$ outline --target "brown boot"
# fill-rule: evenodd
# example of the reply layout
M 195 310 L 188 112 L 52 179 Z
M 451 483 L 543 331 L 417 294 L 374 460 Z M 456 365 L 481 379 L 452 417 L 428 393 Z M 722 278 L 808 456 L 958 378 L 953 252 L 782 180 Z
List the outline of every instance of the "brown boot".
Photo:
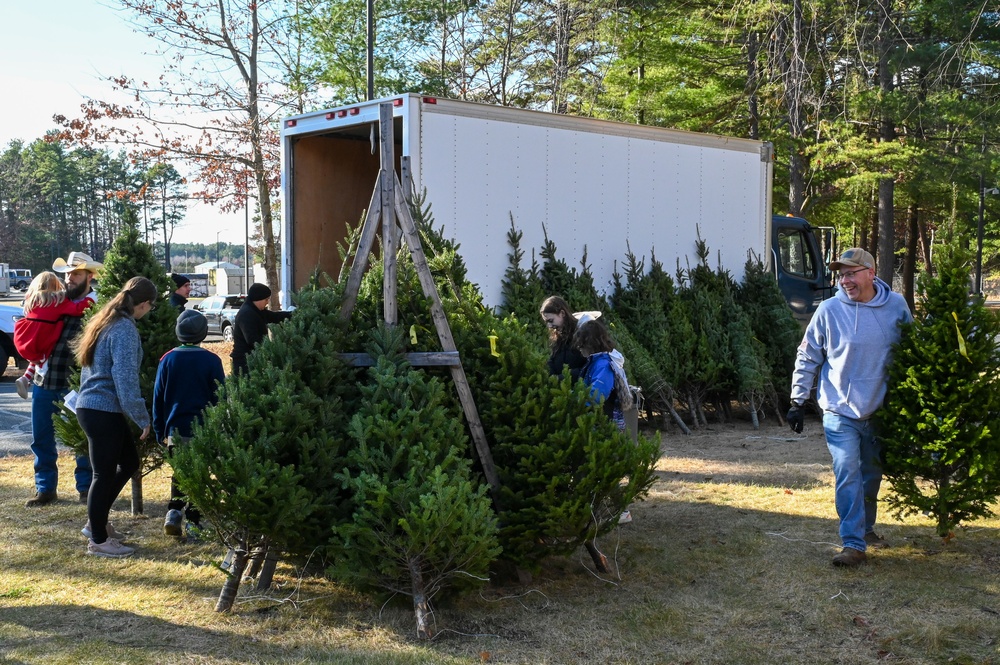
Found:
M 852 548 L 844 547 L 842 551 L 833 557 L 832 562 L 833 566 L 846 567 L 854 567 L 866 563 L 867 559 L 865 552 Z
M 57 494 L 55 490 L 50 492 L 36 492 L 35 496 L 25 502 L 25 507 L 33 507 L 46 505 L 55 502 L 57 499 Z
M 872 549 L 882 549 L 889 548 L 890 546 L 889 542 L 875 532 L 872 531 L 865 534 L 864 538 L 867 548 Z

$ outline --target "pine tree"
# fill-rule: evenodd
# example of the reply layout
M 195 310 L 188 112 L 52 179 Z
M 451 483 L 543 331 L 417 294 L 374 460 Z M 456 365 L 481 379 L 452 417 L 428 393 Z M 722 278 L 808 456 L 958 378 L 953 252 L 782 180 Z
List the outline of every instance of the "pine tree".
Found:
M 918 282 L 918 308 L 914 323 L 904 326 L 890 366 L 886 406 L 878 414 L 879 435 L 885 452 L 885 476 L 891 481 L 894 492 L 888 496 L 888 504 L 900 516 L 925 512 L 935 520 L 937 534 L 945 538 L 962 522 L 989 515 L 992 505 L 1000 495 L 1000 352 L 996 343 L 1000 333 L 1000 321 L 994 312 L 986 308 L 981 298 L 968 296 L 969 272 L 969 253 L 951 246 L 937 251 L 937 275 L 922 274 Z
M 512 318 L 497 319 L 489 311 L 465 311 L 464 315 L 455 317 L 454 331 L 467 373 L 479 377 L 473 387 L 483 424 L 492 443 L 493 456 L 500 478 L 500 537 L 504 559 L 526 570 L 536 569 L 540 560 L 551 554 L 565 555 L 616 527 L 620 512 L 647 492 L 654 478 L 652 468 L 659 456 L 659 442 L 643 437 L 635 444 L 607 418 L 599 404 L 589 404 L 588 387 L 567 377 L 550 377 L 545 367 L 545 351 L 523 325 Z M 496 337 L 496 356 L 488 337 Z
M 195 425 L 193 436 L 185 445 L 174 449 L 173 464 L 178 484 L 210 522 L 221 541 L 238 554 L 235 561 L 216 607 L 221 612 L 231 608 L 250 552 L 281 552 L 288 556 L 305 558 L 327 543 L 331 527 L 351 518 L 354 502 L 337 477 L 346 462 L 349 414 L 356 408 L 358 371 L 346 366 L 336 354 L 356 346 L 340 315 L 341 292 L 335 288 L 304 290 L 295 296 L 297 310 L 292 318 L 272 328 L 270 339 L 263 340 L 248 357 L 248 373 L 228 378 L 220 390 L 218 403 L 206 409 L 203 422 Z
M 749 258 L 745 265 L 744 277 L 737 291 L 737 302 L 748 316 L 754 339 L 763 344 L 764 356 L 768 361 L 770 381 L 776 395 L 772 403 L 779 420 L 783 422 L 783 412 L 787 406 L 787 397 L 790 393 L 790 381 L 794 366 L 797 345 L 802 339 L 802 329 L 796 321 L 783 296 L 773 275 L 767 271 L 759 259 Z
M 100 276 L 97 303 L 89 310 L 85 323 L 93 313 L 108 303 L 133 276 L 144 276 L 151 280 L 162 295 L 156 309 L 136 322 L 143 348 L 142 363 L 140 367 L 140 388 L 151 416 L 153 388 L 160 358 L 169 350 L 178 345 L 175 330 L 177 311 L 166 304 L 173 285 L 160 263 L 155 257 L 152 246 L 141 241 L 137 218 L 133 209 L 127 206 L 124 213 L 122 230 L 106 255 Z M 141 514 L 143 510 L 142 477 L 159 467 L 163 461 L 161 444 L 151 436 L 144 441 L 138 439 L 139 429 L 131 423 L 141 461 L 141 467 L 132 481 L 132 514 Z M 73 413 L 64 407 L 55 417 L 54 423 L 59 440 L 79 454 L 87 454 L 87 440 Z M 79 370 L 71 378 L 71 388 L 79 389 Z
M 368 384 L 361 388 L 363 398 L 349 425 L 352 444 L 341 478 L 356 507 L 352 520 L 334 526 L 334 548 L 339 554 L 328 572 L 333 578 L 360 587 L 412 597 L 418 637 L 431 638 L 430 603 L 437 594 L 450 586 L 457 589 L 486 581 L 488 566 L 500 552 L 496 536 L 497 525 L 485 484 L 476 481 L 467 455 L 469 443 L 459 414 L 448 400 L 442 382 L 410 367 L 401 354 L 403 329 L 398 328 L 374 332 L 369 352 L 377 363 L 368 372 Z

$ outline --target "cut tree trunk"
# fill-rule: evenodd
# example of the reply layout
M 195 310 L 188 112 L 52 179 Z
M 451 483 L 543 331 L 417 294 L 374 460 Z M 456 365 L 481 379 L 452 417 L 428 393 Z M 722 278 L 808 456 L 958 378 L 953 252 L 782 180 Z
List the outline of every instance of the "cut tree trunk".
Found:
M 227 571 L 228 575 L 227 579 L 221 591 L 215 610 L 217 612 L 227 612 L 231 610 L 236 598 L 238 591 L 247 563 L 248 558 L 247 547 L 245 543 L 241 543 L 239 547 L 235 548 L 235 554 L 230 569 Z

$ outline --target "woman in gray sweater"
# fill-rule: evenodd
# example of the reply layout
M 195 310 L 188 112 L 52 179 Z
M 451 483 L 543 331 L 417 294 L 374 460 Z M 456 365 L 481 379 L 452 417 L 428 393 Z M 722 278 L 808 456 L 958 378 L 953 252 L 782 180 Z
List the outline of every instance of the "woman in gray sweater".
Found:
M 141 441 L 149 435 L 150 419 L 139 385 L 139 370 L 142 357 L 142 348 L 135 322 L 154 309 L 159 294 L 154 284 L 144 276 L 131 278 L 115 297 L 93 316 L 73 346 L 81 369 L 81 384 L 76 404 L 77 418 L 88 439 L 93 478 L 88 497 L 88 522 L 82 532 L 89 538 L 87 554 L 108 557 L 126 557 L 135 550 L 120 543 L 121 537 L 108 521 L 109 510 L 125 485 L 139 468 L 139 456 L 126 416 L 142 429 Z

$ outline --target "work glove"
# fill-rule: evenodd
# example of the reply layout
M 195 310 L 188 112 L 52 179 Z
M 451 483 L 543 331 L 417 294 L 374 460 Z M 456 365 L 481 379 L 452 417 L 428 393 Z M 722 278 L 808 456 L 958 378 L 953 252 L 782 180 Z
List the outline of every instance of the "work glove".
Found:
M 786 419 L 791 429 L 796 433 L 802 433 L 804 422 L 804 414 L 802 406 L 793 403 L 786 416 Z

